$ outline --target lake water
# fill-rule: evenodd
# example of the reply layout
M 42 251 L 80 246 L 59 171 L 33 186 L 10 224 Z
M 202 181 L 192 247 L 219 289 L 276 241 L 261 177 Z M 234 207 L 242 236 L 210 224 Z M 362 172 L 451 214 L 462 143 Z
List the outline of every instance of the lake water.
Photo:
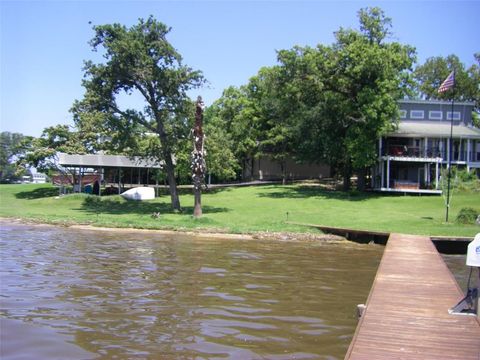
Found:
M 143 359 L 342 359 L 345 354 L 357 324 L 356 305 L 365 302 L 383 251 L 383 247 L 345 242 L 242 240 L 199 239 L 180 235 L 170 236 L 153 233 L 87 231 L 43 226 L 15 225 L 2 223 L 0 244 L 1 264 L 0 281 L 1 359 Z

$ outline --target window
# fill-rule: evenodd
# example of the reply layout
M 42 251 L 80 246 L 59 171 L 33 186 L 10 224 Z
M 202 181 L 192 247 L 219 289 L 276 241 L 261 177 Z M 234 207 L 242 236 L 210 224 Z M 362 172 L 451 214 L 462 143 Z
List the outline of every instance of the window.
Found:
M 436 120 L 442 120 L 443 118 L 443 112 L 441 111 L 429 111 L 429 119 Z
M 411 110 L 410 113 L 410 118 L 413 119 L 424 119 L 424 111 L 422 110 Z
M 406 119 L 407 115 L 407 111 L 405 110 L 401 110 L 399 111 L 400 119 Z
M 461 119 L 461 115 L 460 112 L 453 112 L 453 120 L 459 120 Z M 452 112 L 447 112 L 447 120 L 452 120 Z

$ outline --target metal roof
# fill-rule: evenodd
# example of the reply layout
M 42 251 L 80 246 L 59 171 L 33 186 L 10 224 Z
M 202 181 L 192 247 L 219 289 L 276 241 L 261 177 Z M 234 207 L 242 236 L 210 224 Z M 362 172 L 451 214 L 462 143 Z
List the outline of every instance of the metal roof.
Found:
M 131 157 L 120 155 L 89 154 L 82 155 L 58 153 L 59 164 L 62 166 L 85 167 L 99 167 L 132 168 L 163 168 L 164 164 L 164 161 L 156 161 L 150 158 L 140 157 Z
M 438 100 L 432 99 L 428 100 L 414 99 L 403 99 L 396 102 L 400 103 L 404 103 L 406 104 L 410 103 L 412 104 L 433 105 L 446 105 L 451 106 L 452 102 L 450 101 Z M 456 106 L 472 106 L 472 108 L 475 104 L 474 102 L 466 101 L 455 101 L 454 104 Z
M 391 137 L 393 135 L 401 137 L 431 137 L 444 138 L 450 136 L 450 123 L 426 122 L 400 122 L 397 130 L 390 134 Z M 453 137 L 460 138 L 480 139 L 480 129 L 463 125 L 453 125 Z

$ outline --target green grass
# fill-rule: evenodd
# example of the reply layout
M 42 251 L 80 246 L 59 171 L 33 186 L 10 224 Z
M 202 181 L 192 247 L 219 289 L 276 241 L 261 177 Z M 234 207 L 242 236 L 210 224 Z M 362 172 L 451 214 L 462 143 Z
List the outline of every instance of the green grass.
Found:
M 458 224 L 453 221 L 460 210 L 465 207 L 480 208 L 480 192 L 455 192 L 452 199 L 449 224 L 445 222 L 445 209 L 443 196 L 395 196 L 389 195 L 348 193 L 324 190 L 316 186 L 294 185 L 287 186 L 273 185 L 219 189 L 202 195 L 202 200 L 204 216 L 198 220 L 193 218 L 193 196 L 189 194 L 182 194 L 180 199 L 184 212 L 177 214 L 170 211 L 170 198 L 167 194 L 150 201 L 140 202 L 126 201 L 118 196 L 102 197 L 100 202 L 92 201 L 92 195 L 76 194 L 58 197 L 56 188 L 49 185 L 0 185 L 0 216 L 27 219 L 46 223 L 67 224 L 78 223 L 98 226 L 185 230 L 198 229 L 236 233 L 242 233 L 262 231 L 279 232 L 298 232 L 315 231 L 310 228 L 287 223 L 287 212 L 289 221 L 294 222 L 377 231 L 430 235 L 473 236 L 480 231 L 480 226 Z M 160 212 L 160 217 L 154 219 L 151 215 L 155 212 Z

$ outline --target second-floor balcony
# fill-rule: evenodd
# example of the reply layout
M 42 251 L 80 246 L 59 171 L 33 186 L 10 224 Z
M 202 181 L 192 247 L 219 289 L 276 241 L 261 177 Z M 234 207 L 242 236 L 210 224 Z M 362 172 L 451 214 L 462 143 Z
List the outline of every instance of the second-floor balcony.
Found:
M 382 153 L 383 156 L 407 157 L 436 158 L 444 158 L 444 152 L 438 147 L 427 147 L 427 148 L 415 146 L 397 145 L 389 145 Z
M 386 148 L 382 149 L 382 156 L 388 156 L 410 158 L 433 158 L 431 159 L 440 158 L 444 161 L 447 161 L 448 157 L 447 151 L 445 148 L 435 147 L 425 147 L 401 145 L 388 145 Z M 458 149 L 454 149 L 452 153 L 452 161 L 465 162 L 465 161 L 472 162 L 480 162 L 480 152 L 474 151 L 458 151 Z

